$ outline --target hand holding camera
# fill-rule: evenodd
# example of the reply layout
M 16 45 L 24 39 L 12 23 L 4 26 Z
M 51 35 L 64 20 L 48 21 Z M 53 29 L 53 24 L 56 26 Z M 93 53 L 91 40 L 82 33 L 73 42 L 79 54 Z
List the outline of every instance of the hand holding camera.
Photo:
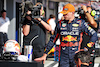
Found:
M 43 8 L 42 4 L 38 3 L 39 4 L 33 5 L 34 4 L 30 1 L 26 1 L 26 2 L 23 3 L 25 4 L 22 4 L 21 10 L 23 10 L 23 14 L 22 12 L 23 16 L 22 14 L 23 18 L 24 18 L 28 21 L 27 22 L 29 25 L 34 23 L 34 22 L 38 24 L 40 23 L 41 19 L 42 18 L 40 18 L 43 13 Z M 23 8 L 24 6 L 24 10 Z
M 85 11 L 83 12 L 87 12 L 87 8 L 84 4 L 82 7 L 82 9 Z

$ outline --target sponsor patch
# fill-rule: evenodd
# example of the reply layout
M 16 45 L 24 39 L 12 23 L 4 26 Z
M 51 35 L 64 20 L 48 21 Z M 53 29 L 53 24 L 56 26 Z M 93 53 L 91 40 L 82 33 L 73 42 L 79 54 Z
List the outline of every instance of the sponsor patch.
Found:
M 62 41 L 66 41 L 70 42 L 73 41 L 77 41 L 77 37 L 74 37 L 70 35 L 65 36 L 67 37 L 62 37 Z
M 72 24 L 73 27 L 78 27 L 80 25 L 78 24 Z
M 64 23 L 63 22 L 62 27 L 66 27 L 66 23 Z

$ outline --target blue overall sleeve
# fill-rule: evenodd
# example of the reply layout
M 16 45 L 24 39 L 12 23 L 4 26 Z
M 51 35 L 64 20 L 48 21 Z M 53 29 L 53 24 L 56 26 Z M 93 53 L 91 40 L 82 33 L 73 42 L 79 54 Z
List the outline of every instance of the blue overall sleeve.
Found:
M 86 34 L 90 36 L 90 40 L 86 47 L 89 48 L 93 47 L 93 46 L 97 40 L 98 39 L 97 34 L 97 32 L 92 28 L 83 20 L 82 21 L 82 29 Z

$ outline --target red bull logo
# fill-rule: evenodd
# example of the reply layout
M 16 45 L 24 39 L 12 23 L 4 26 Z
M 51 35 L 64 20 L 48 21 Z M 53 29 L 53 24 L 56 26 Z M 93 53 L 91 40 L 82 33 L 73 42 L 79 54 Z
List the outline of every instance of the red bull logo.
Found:
M 70 42 L 73 41 L 77 41 L 77 37 L 74 37 L 70 35 L 65 36 L 67 37 L 62 37 L 62 41 L 66 41 Z

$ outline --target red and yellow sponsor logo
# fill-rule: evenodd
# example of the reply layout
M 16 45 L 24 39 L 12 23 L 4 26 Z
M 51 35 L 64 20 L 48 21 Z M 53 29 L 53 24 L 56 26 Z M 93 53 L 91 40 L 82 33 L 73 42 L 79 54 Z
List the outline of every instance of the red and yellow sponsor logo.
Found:
M 86 45 L 90 48 L 93 47 L 94 43 L 95 42 L 91 42 Z
M 66 41 L 70 42 L 73 41 L 77 41 L 77 37 L 74 37 L 70 35 L 65 36 L 67 37 L 62 37 L 62 41 Z

